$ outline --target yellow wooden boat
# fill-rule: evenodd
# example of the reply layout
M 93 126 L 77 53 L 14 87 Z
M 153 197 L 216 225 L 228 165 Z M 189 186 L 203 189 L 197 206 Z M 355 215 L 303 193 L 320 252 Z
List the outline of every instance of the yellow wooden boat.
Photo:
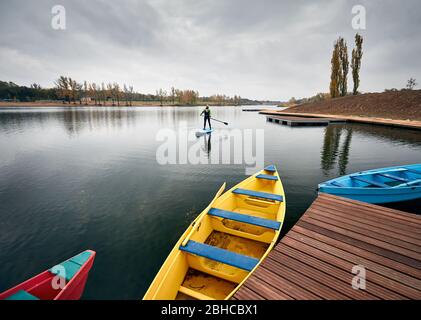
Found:
M 254 175 L 249 177 L 223 194 L 225 183 L 221 187 L 212 201 L 191 224 L 176 244 L 150 286 L 143 299 L 148 300 L 182 300 L 186 299 L 217 300 L 229 299 L 240 287 L 272 249 L 278 238 L 284 220 L 286 204 L 283 187 L 275 166 L 271 165 Z

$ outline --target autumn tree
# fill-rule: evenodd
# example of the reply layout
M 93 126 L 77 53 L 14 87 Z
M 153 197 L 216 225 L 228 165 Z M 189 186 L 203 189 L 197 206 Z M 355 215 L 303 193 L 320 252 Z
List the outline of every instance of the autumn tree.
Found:
M 134 93 L 134 89 L 133 86 L 129 86 L 129 96 L 130 106 L 132 106 L 133 97 Z
M 83 86 L 83 91 L 84 101 L 85 105 L 88 105 L 88 84 L 86 80 L 85 79 Z
M 359 74 L 360 72 L 362 56 L 363 56 L 362 46 L 363 42 L 363 38 L 357 33 L 355 36 L 355 47 L 352 52 L 352 57 L 351 64 L 353 80 L 353 95 L 357 95 L 358 93 L 358 89 L 360 82 Z
M 160 89 L 156 91 L 156 95 L 160 102 L 161 107 L 162 106 L 165 99 L 167 95 L 167 92 L 161 88 Z
M 69 80 L 68 78 L 64 76 L 61 76 L 54 82 L 57 90 L 58 96 L 66 101 L 70 104 L 70 91 Z
M 77 99 L 80 99 L 81 95 L 81 93 L 82 85 L 80 84 L 75 80 L 69 77 L 68 80 L 69 87 L 70 91 L 70 95 L 73 102 L 75 105 Z
M 106 87 L 103 81 L 101 84 L 101 99 L 103 102 L 104 107 L 106 104 L 107 96 L 107 92 Z
M 170 93 L 171 97 L 171 101 L 174 106 L 175 102 L 176 94 L 176 89 L 173 87 L 171 87 L 171 92 L 170 90 L 171 94 Z
M 339 80 L 339 88 L 340 96 L 346 96 L 347 92 L 347 79 L 349 68 L 349 61 L 348 57 L 347 44 L 344 38 L 339 38 L 338 41 L 339 58 L 341 71 L 339 74 L 341 77 Z
M 339 44 L 337 40 L 334 44 L 334 49 L 332 54 L 331 63 L 331 73 L 330 90 L 330 94 L 332 98 L 335 98 L 339 96 L 339 84 L 342 77 L 341 72 L 342 72 L 340 64 L 340 61 Z

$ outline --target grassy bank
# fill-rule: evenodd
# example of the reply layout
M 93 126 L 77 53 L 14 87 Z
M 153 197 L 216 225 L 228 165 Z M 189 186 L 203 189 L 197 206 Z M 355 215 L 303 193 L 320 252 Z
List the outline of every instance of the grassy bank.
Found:
M 406 90 L 402 91 L 398 91 L 379 93 L 370 93 L 353 96 L 348 96 L 334 99 L 330 99 L 317 102 L 301 104 L 284 110 L 285 112 L 298 113 L 323 114 L 363 117 L 383 118 L 388 119 L 404 120 L 421 121 L 421 90 Z

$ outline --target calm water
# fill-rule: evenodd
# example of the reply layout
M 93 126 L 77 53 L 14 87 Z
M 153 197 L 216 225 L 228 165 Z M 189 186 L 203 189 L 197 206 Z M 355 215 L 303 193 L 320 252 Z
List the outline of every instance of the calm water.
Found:
M 195 216 L 207 205 L 224 180 L 231 186 L 245 178 L 243 165 L 159 165 L 156 160 L 156 150 L 161 143 L 155 137 L 160 128 L 176 128 L 181 121 L 186 121 L 189 129 L 202 125 L 199 115 L 202 108 L 59 108 L 0 109 L 0 292 L 89 247 L 98 253 L 84 295 L 84 299 L 136 299 L 141 298 L 175 242 Z M 319 182 L 348 173 L 373 168 L 421 162 L 421 134 L 415 131 L 364 125 L 335 125 L 324 128 L 292 128 L 267 122 L 265 117 L 251 112 L 242 112 L 240 108 L 213 108 L 213 117 L 230 122 L 228 129 L 264 129 L 265 145 L 265 163 L 277 165 L 285 187 L 287 199 L 287 218 L 284 232 L 291 227 L 316 197 L 316 187 Z M 391 205 L 412 212 L 420 211 L 420 201 Z M 209 142 L 202 137 L 204 151 L 212 153 Z M 215 124 L 216 129 L 224 126 Z

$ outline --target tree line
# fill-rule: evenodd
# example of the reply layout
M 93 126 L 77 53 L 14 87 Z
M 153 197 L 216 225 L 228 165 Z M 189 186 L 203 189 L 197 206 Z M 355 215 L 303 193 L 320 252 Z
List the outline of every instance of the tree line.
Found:
M 156 90 L 155 94 L 143 94 L 135 91 L 132 85 L 125 85 L 121 86 L 115 82 L 103 83 L 88 82 L 86 81 L 80 82 L 68 76 L 61 76 L 55 80 L 53 88 L 42 88 L 38 83 L 31 84 L 30 87 L 20 86 L 12 82 L 8 82 L 0 81 L 0 99 L 7 101 L 17 101 L 30 102 L 42 100 L 57 101 L 61 101 L 68 104 L 92 105 L 102 106 L 106 105 L 119 106 L 132 106 L 134 101 L 149 102 L 159 102 L 160 105 L 168 104 L 173 105 L 195 105 L 201 103 L 207 103 L 215 105 L 234 105 L 258 103 L 259 102 L 242 98 L 236 95 L 233 97 L 221 94 L 216 94 L 209 97 L 200 97 L 198 91 L 189 89 L 183 90 L 172 87 L 167 91 L 161 88 Z

